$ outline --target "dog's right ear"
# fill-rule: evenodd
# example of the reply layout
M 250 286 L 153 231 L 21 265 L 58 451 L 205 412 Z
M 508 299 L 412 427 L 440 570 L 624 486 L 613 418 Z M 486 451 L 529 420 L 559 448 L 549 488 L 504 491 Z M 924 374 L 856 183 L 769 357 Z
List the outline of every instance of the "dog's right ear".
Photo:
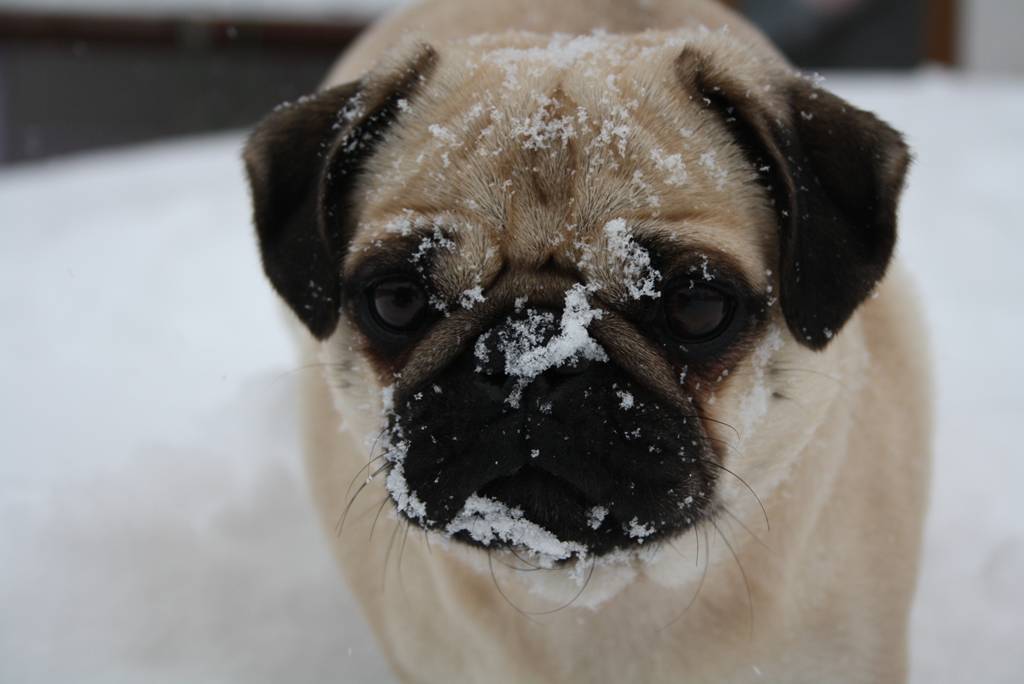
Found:
M 676 60 L 677 77 L 707 108 L 716 111 L 735 136 L 765 186 L 778 216 L 780 304 L 789 329 L 800 343 L 817 351 L 826 347 L 883 278 L 891 258 L 896 239 L 898 204 L 911 155 L 901 135 L 883 121 L 788 71 L 771 73 L 764 82 L 705 52 L 686 47 Z
M 436 52 L 428 46 L 420 46 L 414 56 L 397 69 L 385 70 L 352 83 L 328 89 L 277 108 L 258 124 L 245 146 L 244 159 L 254 206 L 254 219 L 264 270 L 274 288 L 315 337 L 323 340 L 333 332 L 338 322 L 341 303 L 341 267 L 356 219 L 351 201 L 355 186 L 366 161 L 397 117 L 403 100 L 409 100 L 420 82 L 436 61 Z

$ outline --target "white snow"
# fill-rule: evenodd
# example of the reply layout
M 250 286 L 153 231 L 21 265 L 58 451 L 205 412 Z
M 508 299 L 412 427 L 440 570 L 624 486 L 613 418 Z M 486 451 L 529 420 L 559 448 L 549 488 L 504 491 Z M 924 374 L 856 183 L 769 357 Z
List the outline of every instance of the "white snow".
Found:
M 404 463 L 409 444 L 402 440 L 400 432 L 396 434 L 387 435 L 381 439 L 386 441 L 383 446 L 386 459 L 391 465 L 385 484 L 396 509 L 410 518 L 428 523 L 427 512 L 425 504 L 417 495 L 415 491 L 410 490 L 404 474 Z
M 386 232 L 393 233 L 404 236 L 408 236 L 412 234 L 414 230 L 424 230 L 433 226 L 431 219 L 409 209 L 405 209 L 398 215 L 388 220 L 383 224 L 383 228 Z M 427 249 L 421 243 L 420 250 Z
M 428 518 L 425 504 L 409 486 L 404 474 L 404 465 L 410 443 L 404 437 L 402 426 L 395 415 L 394 384 L 381 389 L 381 405 L 382 421 L 386 428 L 380 436 L 381 450 L 386 461 L 390 465 L 385 482 L 386 488 L 396 509 L 410 518 L 428 524 L 433 522 Z M 435 393 L 440 393 L 438 385 L 433 385 Z M 416 399 L 422 399 L 422 394 L 417 392 Z M 373 440 L 368 440 L 371 447 Z
M 504 85 L 511 90 L 519 85 L 521 75 L 533 75 L 539 70 L 559 70 L 567 68 L 581 60 L 600 59 L 618 59 L 625 44 L 606 33 L 596 31 L 592 34 L 577 36 L 566 34 L 555 34 L 544 47 L 516 48 L 502 48 L 490 50 L 485 57 L 485 62 L 492 63 L 505 71 Z M 488 43 L 489 37 L 485 35 L 471 37 L 468 42 L 480 45 Z
M 720 165 L 717 158 L 717 152 L 712 150 L 702 154 L 700 158 L 700 164 L 705 171 L 715 182 L 716 189 L 720 191 L 726 187 L 729 175 L 727 169 Z
M 749 437 L 767 412 L 772 394 L 765 382 L 766 369 L 775 354 L 784 344 L 782 332 L 773 325 L 766 333 L 751 355 L 751 367 L 752 383 L 750 389 L 740 402 L 739 411 L 739 419 L 736 429 L 740 436 L 741 444 Z
M 296 360 L 280 313 L 260 269 L 240 165 L 240 135 L 194 139 L 0 170 L 4 247 L 0 251 L 0 378 L 0 682 L 224 682 L 331 681 L 341 672 L 359 672 L 353 681 L 387 681 L 390 676 L 352 600 L 344 590 L 314 514 L 299 455 L 295 383 L 307 372 Z
M 654 526 L 650 524 L 641 523 L 636 516 L 629 521 L 626 531 L 629 536 L 642 544 L 646 538 L 655 532 Z
M 484 296 L 482 286 L 477 285 L 462 292 L 459 299 L 460 306 L 465 309 L 472 309 L 475 304 L 484 302 L 487 298 Z
M 421 217 L 413 220 L 412 225 L 418 227 L 424 224 L 433 225 L 433 232 L 424 235 L 410 259 L 420 270 L 424 265 L 424 260 L 428 258 L 432 251 L 439 250 L 452 251 L 456 250 L 456 243 L 444 235 L 439 225 L 451 224 L 442 217 L 426 221 Z M 389 227 L 405 225 L 400 219 L 388 224 Z
M 601 346 L 589 335 L 588 327 L 595 318 L 601 318 L 602 310 L 590 308 L 586 287 L 577 283 L 565 293 L 564 306 L 557 333 L 545 340 L 545 331 L 555 319 L 551 313 L 529 310 L 525 319 L 514 321 L 510 330 L 501 332 L 497 346 L 504 356 L 506 374 L 519 380 L 507 400 L 510 405 L 517 406 L 523 389 L 534 379 L 550 368 L 556 368 L 582 360 L 607 361 L 607 355 Z M 476 357 L 486 363 L 487 350 L 483 344 L 486 334 L 476 341 Z
M 466 532 L 475 540 L 487 546 L 499 540 L 527 551 L 529 558 L 543 567 L 551 567 L 556 561 L 568 559 L 573 556 L 586 557 L 587 549 L 579 544 L 560 540 L 548 530 L 526 519 L 520 509 L 510 507 L 501 502 L 474 494 L 467 499 L 462 509 L 446 527 L 446 534 L 453 535 L 460 532 Z
M 555 147 L 565 147 L 576 135 L 575 118 L 579 118 L 582 125 L 586 120 L 586 111 L 582 109 L 569 114 L 556 115 L 560 102 L 542 94 L 537 96 L 537 109 L 527 118 L 513 118 L 509 121 L 511 136 L 519 141 L 524 150 L 545 150 Z
M 652 160 L 657 168 L 665 174 L 664 182 L 671 186 L 682 186 L 686 184 L 688 176 L 682 155 L 677 153 L 668 155 L 658 148 L 653 148 L 651 152 Z
M 635 404 L 635 398 L 629 391 L 617 390 L 616 395 L 620 401 L 620 407 L 624 410 L 631 410 Z
M 293 395 L 295 379 L 318 369 L 299 369 L 256 256 L 238 157 L 240 135 L 181 141 L 0 171 L 4 248 L 0 253 L 0 376 L 0 436 L 0 681 L 64 682 L 155 681 L 393 681 L 322 540 L 302 475 Z M 913 619 L 912 682 L 934 684 L 1019 682 L 1024 660 L 1019 644 L 1024 625 L 1024 505 L 1019 495 L 1024 469 L 1017 427 L 1024 412 L 1024 368 L 1018 352 L 1024 327 L 1018 264 L 1024 246 L 1019 217 L 1019 161 L 1024 155 L 1024 81 L 983 81 L 926 71 L 915 76 L 830 79 L 828 85 L 906 131 L 917 156 L 902 212 L 901 252 L 927 298 L 938 384 L 936 469 L 921 585 Z
M 604 234 L 609 250 L 622 270 L 625 284 L 631 297 L 637 299 L 644 297 L 659 298 L 658 283 L 661 279 L 661 274 L 653 267 L 649 253 L 634 240 L 628 229 L 626 219 L 618 218 L 607 222 L 604 227 Z

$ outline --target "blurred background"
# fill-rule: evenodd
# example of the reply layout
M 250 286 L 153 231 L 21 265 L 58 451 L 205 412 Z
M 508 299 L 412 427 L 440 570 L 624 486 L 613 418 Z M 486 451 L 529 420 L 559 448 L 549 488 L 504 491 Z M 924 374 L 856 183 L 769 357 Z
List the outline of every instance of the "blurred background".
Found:
M 239 157 L 244 131 L 277 104 L 314 90 L 340 51 L 395 0 L 0 0 L 0 435 L 0 682 L 383 683 L 393 680 L 320 535 L 303 474 L 295 395 L 299 380 L 319 367 L 299 367 L 275 297 L 262 274 L 250 224 L 250 203 Z M 1019 426 L 1024 412 L 1024 311 L 1020 296 L 1020 168 L 1024 148 L 1024 0 L 731 0 L 803 68 L 823 71 L 829 88 L 905 131 L 916 158 L 901 206 L 900 257 L 919 285 L 929 324 L 936 407 L 934 473 L 921 579 L 912 622 L 912 684 L 1024 683 L 1024 498 Z
M 145 141 L 168 136 L 249 126 L 275 104 L 313 90 L 333 59 L 374 17 L 400 3 L 394 0 L 151 0 L 0 0 L 0 165 L 89 149 Z M 734 0 L 730 3 L 750 16 L 798 65 L 812 69 L 911 69 L 931 62 L 963 69 L 1024 71 L 1024 43 L 1014 37 L 1024 22 L 1024 3 L 1019 0 Z

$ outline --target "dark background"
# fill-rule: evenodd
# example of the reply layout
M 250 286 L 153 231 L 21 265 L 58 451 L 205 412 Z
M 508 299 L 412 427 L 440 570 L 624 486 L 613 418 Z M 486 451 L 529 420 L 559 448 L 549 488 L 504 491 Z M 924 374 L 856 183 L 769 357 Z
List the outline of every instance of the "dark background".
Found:
M 152 140 L 176 135 L 248 127 L 276 104 L 314 90 L 333 60 L 369 21 L 366 17 L 278 21 L 270 18 L 246 20 L 229 16 L 175 16 L 45 13 L 29 10 L 0 10 L 0 166 L 90 149 Z M 733 0 L 733 4 L 764 29 L 797 65 L 811 69 L 907 69 L 929 61 L 956 64 L 955 34 L 957 18 L 955 0 L 817 0 Z

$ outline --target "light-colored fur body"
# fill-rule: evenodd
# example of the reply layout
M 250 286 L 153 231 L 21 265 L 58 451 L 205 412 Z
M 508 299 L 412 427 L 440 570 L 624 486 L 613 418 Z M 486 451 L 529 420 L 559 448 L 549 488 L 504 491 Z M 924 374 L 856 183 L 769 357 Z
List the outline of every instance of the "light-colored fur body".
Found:
M 812 351 L 793 340 L 776 305 L 757 349 L 716 380 L 710 411 L 720 423 L 708 427 L 727 446 L 716 496 L 721 512 L 678 538 L 628 558 L 597 564 L 581 586 L 586 567 L 523 571 L 511 555 L 488 553 L 411 528 L 394 514 L 381 477 L 370 480 L 373 439 L 381 429 L 381 390 L 389 384 L 362 354 L 363 339 L 345 323 L 320 345 L 301 333 L 304 361 L 329 367 L 326 379 L 310 373 L 303 384 L 306 448 L 312 490 L 335 554 L 388 659 L 403 682 L 899 682 L 905 678 L 907 617 L 913 592 L 928 478 L 929 396 L 923 334 L 906 276 L 896 266 L 824 351 Z M 547 263 L 588 264 L 609 302 L 623 296 L 600 229 L 617 217 L 698 251 L 703 247 L 730 254 L 750 281 L 772 287 L 775 244 L 772 213 L 726 130 L 701 110 L 692 93 L 668 88 L 676 40 L 699 47 L 754 88 L 789 68 L 758 33 L 724 10 L 707 2 L 479 2 L 440 0 L 391 16 L 366 34 L 331 73 L 327 86 L 360 77 L 411 31 L 437 48 L 440 62 L 402 130 L 372 158 L 369 175 L 388 181 L 363 188 L 352 259 L 394 230 L 396 220 L 443 214 L 460 224 L 458 257 L 440 266 L 450 298 L 478 285 L 508 289 L 509 297 L 543 278 L 532 274 Z M 448 44 L 476 34 L 518 29 L 585 34 L 596 28 L 619 33 L 682 29 L 623 40 L 624 59 L 593 56 L 601 80 L 577 68 L 528 75 L 532 88 L 508 91 L 508 69 L 480 58 L 483 50 L 541 48 L 551 39 L 517 35 Z M 541 112 L 543 121 L 569 119 L 576 124 L 569 147 L 553 132 L 545 148 L 495 146 L 490 156 L 468 153 L 466 136 L 515 139 L 513 118 Z M 581 150 L 602 135 L 576 118 L 579 107 L 606 120 L 631 101 L 629 152 L 595 165 Z M 443 361 L 422 350 L 399 383 L 427 379 Z M 470 120 L 478 102 L 503 111 L 505 120 Z M 670 134 L 681 122 L 699 133 L 682 144 Z M 673 184 L 672 168 L 687 169 L 685 193 Z M 579 227 L 569 239 L 557 238 L 566 223 Z M 444 186 L 446 177 L 468 179 L 465 186 Z M 539 202 L 538 187 L 556 200 Z

